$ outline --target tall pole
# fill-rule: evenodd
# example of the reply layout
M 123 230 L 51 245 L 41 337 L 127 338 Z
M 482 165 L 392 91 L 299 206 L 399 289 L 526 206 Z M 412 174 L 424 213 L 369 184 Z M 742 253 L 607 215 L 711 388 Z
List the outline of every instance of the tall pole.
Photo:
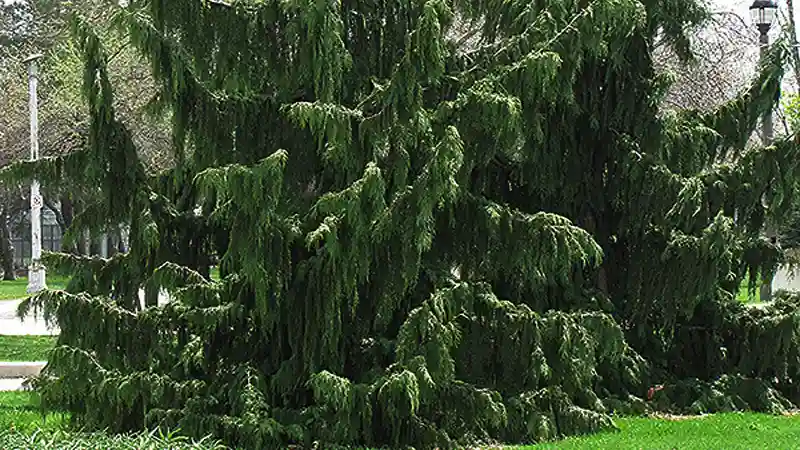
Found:
M 46 289 L 46 273 L 41 261 L 41 211 L 43 203 L 40 193 L 39 181 L 34 179 L 31 184 L 31 194 L 30 198 L 31 204 L 30 220 L 31 224 L 31 263 L 29 268 L 27 292 L 30 294 L 39 292 Z M 29 56 L 25 61 L 28 65 L 29 97 L 30 125 L 30 139 L 31 147 L 30 160 L 35 161 L 39 159 L 38 131 L 38 100 L 37 96 L 38 78 L 38 62 L 42 55 L 37 54 Z
M 765 146 L 771 145 L 773 141 L 773 125 L 772 108 L 769 108 L 764 114 L 762 122 L 762 139 Z M 760 24 L 759 29 L 760 35 L 759 39 L 760 49 L 759 53 L 761 62 L 763 65 L 766 61 L 769 43 L 768 28 Z
M 773 141 L 773 127 L 772 106 L 764 113 L 762 120 L 762 142 L 765 147 L 770 146 Z M 768 35 L 769 25 L 762 24 L 758 24 L 759 35 L 759 54 L 761 63 L 765 65 L 769 44 L 769 37 Z M 772 300 L 772 285 L 774 274 L 770 273 L 765 275 L 760 287 L 760 301 L 765 302 Z M 774 244 L 776 239 L 775 232 L 771 224 L 766 223 L 765 229 L 765 233 L 768 239 Z

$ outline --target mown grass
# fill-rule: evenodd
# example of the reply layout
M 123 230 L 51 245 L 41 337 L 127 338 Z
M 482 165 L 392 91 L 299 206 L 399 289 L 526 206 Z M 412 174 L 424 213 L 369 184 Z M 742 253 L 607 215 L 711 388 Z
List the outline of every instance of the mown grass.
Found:
M 11 281 L 0 280 L 0 300 L 7 300 L 27 298 L 29 296 L 26 291 L 28 283 L 27 277 L 21 277 Z M 56 275 L 48 275 L 46 278 L 46 283 L 49 289 L 64 289 L 68 281 L 67 277 Z
M 64 428 L 66 421 L 66 416 L 58 413 L 50 413 L 43 417 L 39 402 L 39 398 L 37 394 L 25 391 L 13 391 L 11 392 L 0 392 L 0 431 L 14 431 L 18 433 L 31 433 L 37 430 L 48 431 L 55 431 Z M 0 439 L 0 448 L 17 448 L 5 446 Z
M 16 336 L 0 335 L 0 361 L 47 361 L 50 351 L 54 348 L 57 338 L 56 336 L 42 336 L 28 335 Z
M 220 450 L 226 448 L 217 442 L 207 439 L 198 442 L 174 435 L 164 435 L 154 432 L 123 435 L 112 435 L 105 433 L 85 433 L 69 429 L 67 414 L 53 413 L 43 416 L 39 407 L 37 394 L 29 392 L 0 392 L 0 449 L 53 450 L 161 450 L 165 449 L 176 450 Z
M 616 423 L 620 428 L 620 432 L 606 432 L 588 436 L 571 438 L 560 441 L 516 448 L 517 450 L 570 449 L 659 450 L 663 449 L 696 450 L 751 450 L 756 449 L 787 450 L 800 448 L 800 415 L 790 416 L 776 416 L 752 413 L 728 413 L 680 419 L 630 418 L 617 419 Z
M 760 292 L 757 286 L 755 290 L 752 294 L 749 288 L 749 279 L 745 278 L 740 285 L 739 290 L 737 294 L 737 298 L 740 302 L 745 303 L 756 303 L 760 302 Z
M 577 449 L 652 450 L 706 450 L 715 449 L 734 450 L 757 449 L 786 450 L 800 448 L 800 416 L 774 416 L 752 413 L 729 413 L 681 419 L 631 418 L 616 419 L 620 432 L 609 432 L 523 447 L 503 447 L 508 450 Z M 67 415 L 55 414 L 41 415 L 36 394 L 29 392 L 0 392 L 0 449 L 60 450 L 75 449 L 105 449 L 114 450 L 127 449 L 222 450 L 224 446 L 210 440 L 196 442 L 174 435 L 163 436 L 156 433 L 142 433 L 130 435 L 111 435 L 104 433 L 83 433 L 69 428 Z

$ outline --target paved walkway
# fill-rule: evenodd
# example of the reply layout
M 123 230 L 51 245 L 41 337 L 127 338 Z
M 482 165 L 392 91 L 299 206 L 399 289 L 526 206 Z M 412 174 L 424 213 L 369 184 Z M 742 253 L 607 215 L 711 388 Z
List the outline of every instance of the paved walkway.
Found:
M 0 391 L 14 391 L 23 390 L 23 384 L 25 380 L 24 378 L 0 378 Z
M 50 326 L 45 322 L 42 314 L 29 315 L 23 321 L 16 315 L 19 304 L 24 300 L 17 300 L 0 300 L 0 335 L 56 335 L 60 332 L 57 326 Z M 37 374 L 46 362 L 0 362 L 0 391 L 11 391 L 22 390 L 25 379 L 19 376 L 29 376 Z M 164 304 L 170 300 L 163 290 L 159 296 L 159 304 Z M 144 294 L 143 289 L 140 293 L 140 299 L 144 304 Z
M 41 313 L 36 316 L 29 315 L 22 321 L 17 315 L 17 309 L 19 305 L 23 300 L 20 299 L 16 300 L 0 300 L 0 335 L 56 335 L 60 332 L 57 326 L 47 326 Z M 163 304 L 169 301 L 168 295 L 163 290 L 159 296 L 159 304 Z M 144 306 L 144 292 L 140 289 L 140 298 Z
M 35 317 L 30 315 L 21 321 L 17 314 L 17 309 L 22 300 L 0 300 L 0 335 L 54 335 L 59 334 L 58 326 L 50 327 L 47 326 L 41 313 Z
M 47 363 L 44 361 L 29 362 L 11 361 L 2 361 L 0 364 L 0 379 L 17 378 L 21 378 L 35 376 L 39 374 Z
M 777 271 L 773 280 L 773 291 L 783 290 L 794 291 L 800 291 L 800 273 L 793 273 L 784 267 L 780 267 Z

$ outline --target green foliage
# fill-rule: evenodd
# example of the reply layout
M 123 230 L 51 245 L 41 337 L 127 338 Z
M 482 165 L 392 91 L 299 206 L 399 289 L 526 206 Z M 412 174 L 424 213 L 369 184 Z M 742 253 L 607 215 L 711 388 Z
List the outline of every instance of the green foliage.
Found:
M 651 51 L 658 35 L 688 58 L 685 31 L 706 17 L 695 1 L 481 2 L 435 0 L 381 4 L 259 1 L 215 2 L 149 0 L 118 8 L 112 23 L 129 34 L 131 44 L 149 61 L 160 91 L 152 107 L 171 110 L 176 167 L 154 177 L 147 176 L 127 128 L 117 118 L 106 49 L 84 20 L 76 17 L 72 31 L 85 61 L 84 92 L 92 119 L 85 152 L 4 170 L 5 178 L 68 179 L 96 186 L 104 194 L 73 223 L 71 232 L 129 223 L 131 252 L 108 259 L 50 254 L 44 262 L 74 275 L 66 290 L 41 293 L 21 305 L 21 313 L 39 308 L 63 330 L 48 365 L 36 383 L 47 405 L 68 410 L 79 425 L 114 431 L 178 428 L 192 436 L 214 435 L 237 447 L 262 448 L 297 443 L 436 448 L 501 441 L 532 441 L 614 428 L 609 412 L 648 409 L 640 399 L 654 383 L 688 387 L 688 394 L 652 403 L 664 409 L 746 407 L 774 411 L 800 402 L 795 381 L 800 378 L 798 299 L 789 296 L 762 310 L 742 306 L 734 297 L 741 282 L 774 271 L 781 249 L 758 239 L 766 217 L 781 220 L 781 209 L 793 201 L 799 149 L 792 137 L 767 148 L 744 147 L 760 115 L 776 101 L 786 47 L 778 42 L 748 91 L 713 112 L 658 113 L 664 82 L 654 71 Z M 460 38 L 457 23 L 474 27 L 474 42 Z M 160 307 L 152 299 L 163 288 L 173 299 Z M 211 278 L 209 267 L 219 261 L 219 277 Z
M 796 95 L 789 95 L 783 99 L 782 104 L 786 117 L 792 130 L 797 130 L 800 125 L 800 96 Z
M 143 450 L 159 450 L 167 448 L 177 450 L 222 450 L 226 447 L 209 439 L 194 441 L 181 436 L 173 435 L 165 435 L 151 432 L 126 435 L 109 435 L 101 433 L 82 433 L 68 432 L 59 430 L 52 432 L 38 430 L 30 434 L 17 431 L 5 431 L 0 431 L 0 444 L 5 448 L 10 448 L 30 450 L 67 450 L 91 448 L 95 449 L 122 450 L 132 449 Z
M 792 250 L 787 261 L 792 267 L 796 267 L 798 262 L 796 251 L 800 246 L 800 207 L 795 200 L 786 211 L 788 219 L 784 225 L 779 228 L 779 243 L 783 248 Z M 800 96 L 796 95 L 788 95 L 783 101 L 783 110 L 790 129 L 791 131 L 796 133 L 800 128 Z
M 123 449 L 224 450 L 228 448 L 208 437 L 198 440 L 192 440 L 173 432 L 161 433 L 156 431 L 122 435 L 110 435 L 102 432 L 90 433 L 82 432 L 69 428 L 69 415 L 60 412 L 44 414 L 39 397 L 34 393 L 26 391 L 15 391 L 11 392 L 0 392 L 0 447 L 5 449 L 48 450 L 107 449 L 112 450 Z

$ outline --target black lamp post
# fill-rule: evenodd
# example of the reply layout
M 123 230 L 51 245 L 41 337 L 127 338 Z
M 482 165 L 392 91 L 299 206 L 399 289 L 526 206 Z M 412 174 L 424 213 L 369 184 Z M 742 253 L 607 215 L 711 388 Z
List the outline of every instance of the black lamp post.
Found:
M 750 7 L 751 18 L 759 31 L 760 35 L 759 41 L 760 47 L 760 58 L 762 63 L 764 62 L 769 42 L 768 33 L 776 17 L 778 6 L 774 0 L 755 0 Z M 764 116 L 762 126 L 762 136 L 764 145 L 771 145 L 773 138 L 772 114 L 770 109 Z
M 763 65 L 765 60 L 769 42 L 768 33 L 777 14 L 778 4 L 773 0 L 755 0 L 750 7 L 751 19 L 759 31 L 760 35 L 759 39 L 760 49 L 760 60 Z M 767 146 L 771 144 L 773 140 L 773 132 L 772 111 L 770 107 L 764 114 L 762 122 L 762 139 L 763 145 Z M 760 301 L 770 301 L 772 296 L 772 277 L 770 276 L 761 281 L 760 292 Z M 768 224 L 766 233 L 774 242 L 774 232 Z
M 776 16 L 778 7 L 777 3 L 773 0 L 755 0 L 750 7 L 751 18 L 753 22 L 757 27 L 761 35 L 761 44 L 767 44 L 768 42 L 767 34 Z

